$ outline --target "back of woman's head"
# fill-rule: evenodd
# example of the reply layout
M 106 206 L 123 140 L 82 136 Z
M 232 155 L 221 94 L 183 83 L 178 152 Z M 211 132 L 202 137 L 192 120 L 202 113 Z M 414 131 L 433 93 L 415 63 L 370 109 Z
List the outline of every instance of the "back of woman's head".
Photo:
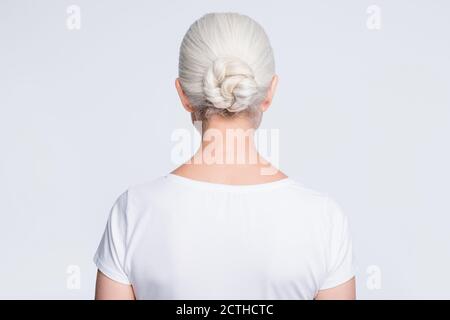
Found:
M 193 109 L 194 119 L 204 121 L 217 114 L 227 117 L 245 113 L 254 118 L 258 118 L 260 114 L 260 105 L 264 99 L 275 72 L 273 53 L 268 37 L 262 27 L 252 19 L 244 15 L 233 13 L 211 13 L 202 17 L 191 25 L 183 39 L 180 50 L 179 65 L 179 77 L 181 86 Z

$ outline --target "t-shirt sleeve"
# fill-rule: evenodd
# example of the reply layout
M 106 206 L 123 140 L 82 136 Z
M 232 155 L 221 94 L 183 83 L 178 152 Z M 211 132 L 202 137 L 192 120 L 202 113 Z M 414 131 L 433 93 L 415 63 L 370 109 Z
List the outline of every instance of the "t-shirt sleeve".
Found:
M 326 213 L 329 223 L 328 233 L 327 242 L 328 240 L 327 249 L 327 272 L 326 277 L 321 285 L 320 290 L 332 288 L 341 285 L 354 277 L 354 270 L 352 240 L 347 216 L 343 212 L 341 207 L 337 202 L 332 199 L 328 198 L 326 204 Z
M 127 209 L 128 192 L 123 192 L 117 199 L 111 208 L 106 227 L 99 245 L 94 257 L 94 262 L 99 270 L 105 275 L 111 279 L 120 283 L 127 284 L 131 284 L 125 270 L 124 263 L 126 251 Z

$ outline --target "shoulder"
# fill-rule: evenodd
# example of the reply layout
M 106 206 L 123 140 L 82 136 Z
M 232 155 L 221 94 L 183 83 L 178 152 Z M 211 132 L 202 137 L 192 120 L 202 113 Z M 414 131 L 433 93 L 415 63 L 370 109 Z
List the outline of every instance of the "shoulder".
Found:
M 159 192 L 164 188 L 165 184 L 165 176 L 160 176 L 158 177 L 150 180 L 146 180 L 135 184 L 130 185 L 127 190 L 128 193 L 130 197 L 137 196 L 145 197 L 155 193 Z
M 312 188 L 305 185 L 297 180 L 290 178 L 289 188 L 287 188 L 287 194 L 292 197 L 296 199 L 303 204 L 313 206 L 319 208 L 323 208 L 326 204 L 329 197 L 328 193 Z
M 144 181 L 130 185 L 125 192 L 128 206 L 130 211 L 141 211 L 146 209 L 150 206 L 162 201 L 166 201 L 170 200 L 173 196 L 174 190 L 167 182 L 166 176 L 160 176 L 153 179 Z
M 130 185 L 121 192 L 116 198 L 110 210 L 108 224 L 112 229 L 122 231 L 124 234 L 128 228 L 133 228 L 134 224 L 150 210 L 154 207 L 156 200 L 154 199 L 161 199 L 161 193 L 164 186 L 163 177 L 158 177 L 158 178 Z
M 292 180 L 290 187 L 290 192 L 292 197 L 297 199 L 302 205 L 306 206 L 310 209 L 314 209 L 312 211 L 321 213 L 318 215 L 327 222 L 334 223 L 346 219 L 346 215 L 345 215 L 341 205 L 336 199 L 335 197 L 328 192 L 324 191 L 320 191 L 316 189 L 308 187 L 301 183 L 295 180 L 290 179 Z

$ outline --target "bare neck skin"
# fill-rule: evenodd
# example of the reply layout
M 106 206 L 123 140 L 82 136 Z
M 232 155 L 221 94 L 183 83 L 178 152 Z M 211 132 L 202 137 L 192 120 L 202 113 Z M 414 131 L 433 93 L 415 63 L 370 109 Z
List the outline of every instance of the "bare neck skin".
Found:
M 244 117 L 231 119 L 226 119 L 220 116 L 216 116 L 211 118 L 208 122 L 207 128 L 203 128 L 201 146 L 190 160 L 173 171 L 172 173 L 178 175 L 195 180 L 224 184 L 239 185 L 258 184 L 272 182 L 286 178 L 288 177 L 269 163 L 259 154 L 255 145 L 254 132 L 250 121 Z

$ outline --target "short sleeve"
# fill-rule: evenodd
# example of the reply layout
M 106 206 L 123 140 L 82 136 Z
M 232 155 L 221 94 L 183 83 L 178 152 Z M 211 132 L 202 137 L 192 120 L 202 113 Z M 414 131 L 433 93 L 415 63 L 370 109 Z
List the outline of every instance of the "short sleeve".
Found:
M 328 251 L 327 258 L 327 272 L 326 277 L 322 283 L 320 290 L 332 288 L 337 286 L 346 282 L 354 277 L 353 251 L 352 244 L 352 239 L 347 216 L 343 212 L 341 207 L 337 202 L 332 199 L 328 198 L 326 204 L 325 208 L 329 223 L 327 242 Z
M 125 284 L 131 284 L 125 270 L 124 263 L 126 252 L 126 239 L 127 221 L 126 216 L 128 195 L 125 191 L 117 199 L 111 209 L 105 230 L 97 250 L 94 256 L 94 262 L 99 270 L 106 276 L 115 281 Z

